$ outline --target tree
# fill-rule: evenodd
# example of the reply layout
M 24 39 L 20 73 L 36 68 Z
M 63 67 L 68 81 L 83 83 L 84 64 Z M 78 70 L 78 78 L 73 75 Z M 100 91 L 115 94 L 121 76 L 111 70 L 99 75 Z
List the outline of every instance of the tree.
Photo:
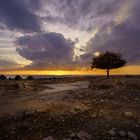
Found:
M 125 65 L 126 64 L 126 60 L 122 59 L 122 57 L 120 53 L 105 51 L 107 52 L 102 53 L 98 56 L 94 56 L 92 59 L 91 63 L 91 67 L 92 69 L 94 68 L 105 69 L 107 73 L 107 78 L 109 78 L 109 73 L 110 69 L 114 69 L 119 68 Z
M 22 77 L 20 75 L 16 75 L 14 78 L 14 80 L 22 80 Z
M 0 75 L 0 80 L 7 80 L 6 76 L 2 75 Z
M 34 80 L 34 77 L 30 75 L 29 76 L 28 75 L 26 79 L 29 80 Z

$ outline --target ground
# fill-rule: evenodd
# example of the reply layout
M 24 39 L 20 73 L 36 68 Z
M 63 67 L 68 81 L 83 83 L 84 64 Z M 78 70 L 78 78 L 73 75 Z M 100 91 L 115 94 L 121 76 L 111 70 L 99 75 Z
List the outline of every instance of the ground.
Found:
M 0 81 L 0 140 L 60 140 L 126 140 L 130 139 L 135 140 L 140 139 L 140 76 L 114 76 L 107 80 L 106 77 L 86 77 L 56 78 L 44 80 L 36 80 L 6 81 Z

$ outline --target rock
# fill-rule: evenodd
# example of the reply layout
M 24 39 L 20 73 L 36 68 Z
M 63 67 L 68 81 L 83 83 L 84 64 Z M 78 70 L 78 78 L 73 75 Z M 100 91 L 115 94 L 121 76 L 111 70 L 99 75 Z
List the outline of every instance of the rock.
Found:
M 78 95 L 79 98 L 83 98 L 85 96 L 81 94 Z
M 124 115 L 126 118 L 133 118 L 133 113 L 131 112 L 125 112 Z
M 16 134 L 16 131 L 13 130 L 11 131 L 10 132 L 11 135 Z
M 137 128 L 139 128 L 140 127 L 137 123 L 135 126 Z
M 45 140 L 54 140 L 52 136 L 48 136 L 48 137 L 42 139 Z
M 116 134 L 116 132 L 112 129 L 108 131 L 108 134 L 111 136 L 115 136 Z
M 100 110 L 98 116 L 100 117 L 104 117 L 104 110 Z
M 77 133 L 77 137 L 81 140 L 91 140 L 91 135 L 83 131 L 79 131 L 81 132 Z
M 76 136 L 76 134 L 75 133 L 71 133 L 70 136 L 70 138 L 75 138 Z
M 135 97 L 135 101 L 138 101 L 140 99 L 136 98 Z
M 96 114 L 92 114 L 91 116 L 92 118 L 96 118 L 98 116 Z
M 99 101 L 102 103 L 104 103 L 104 100 L 102 99 Z
M 129 100 L 129 98 L 125 96 L 123 98 L 124 102 L 125 101 Z
M 114 127 L 111 129 L 115 131 L 116 130 Z
M 96 102 L 96 99 L 92 99 L 93 102 Z
M 117 80 L 116 85 L 122 85 L 124 84 L 120 81 L 118 81 Z
M 115 95 L 115 92 L 111 92 L 110 95 Z
M 28 110 L 26 111 L 25 112 L 25 116 L 28 116 L 33 114 L 35 112 L 32 110 Z
M 130 132 L 128 132 L 128 137 L 132 139 L 133 140 L 137 140 L 138 139 L 136 135 L 134 133 Z
M 25 116 L 25 112 L 23 111 L 19 111 L 21 112 L 17 112 L 15 115 L 15 118 L 20 118 L 24 116 Z
M 123 131 L 119 131 L 119 135 L 123 137 L 126 137 L 126 132 Z
M 140 124 L 140 118 L 138 121 L 138 124 Z

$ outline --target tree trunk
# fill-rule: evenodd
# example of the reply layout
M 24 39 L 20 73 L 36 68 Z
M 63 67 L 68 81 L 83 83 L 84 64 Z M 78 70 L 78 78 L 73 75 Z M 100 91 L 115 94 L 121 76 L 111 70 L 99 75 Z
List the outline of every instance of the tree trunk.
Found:
M 107 74 L 107 79 L 109 79 L 109 69 L 106 70 Z

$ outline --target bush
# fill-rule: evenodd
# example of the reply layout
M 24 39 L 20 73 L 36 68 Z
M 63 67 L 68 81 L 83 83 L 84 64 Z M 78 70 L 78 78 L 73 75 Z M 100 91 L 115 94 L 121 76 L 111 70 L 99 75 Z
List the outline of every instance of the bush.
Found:
M 2 75 L 0 75 L 0 80 L 7 80 L 6 76 Z
M 22 80 L 23 79 L 20 75 L 16 75 L 14 78 L 14 80 Z
M 26 79 L 29 80 L 33 80 L 35 78 L 33 76 L 29 75 L 29 77 L 28 75 Z

